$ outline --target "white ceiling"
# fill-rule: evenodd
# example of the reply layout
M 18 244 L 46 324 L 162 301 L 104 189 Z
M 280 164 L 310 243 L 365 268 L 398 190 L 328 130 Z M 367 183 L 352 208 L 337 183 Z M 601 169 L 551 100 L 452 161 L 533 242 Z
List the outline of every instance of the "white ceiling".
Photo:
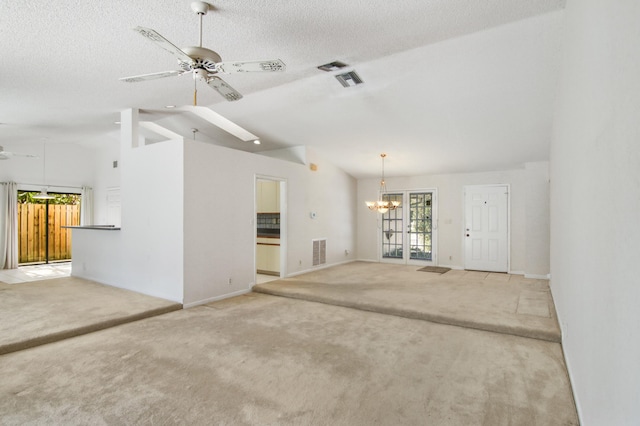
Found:
M 214 10 L 204 17 L 203 45 L 218 52 L 224 60 L 282 59 L 287 64 L 287 72 L 222 75 L 225 80 L 246 97 L 236 102 L 225 102 L 215 91 L 203 86 L 198 91 L 198 101 L 262 138 L 261 147 L 235 139 L 192 118 L 169 116 L 163 106 L 191 104 L 194 82 L 188 75 L 138 83 L 120 83 L 119 77 L 176 69 L 176 59 L 131 30 L 138 25 L 152 28 L 180 47 L 198 45 L 198 19 L 187 0 L 115 0 L 103 3 L 81 0 L 8 0 L 0 3 L 0 33 L 2 60 L 0 67 L 0 144 L 14 148 L 20 144 L 70 142 L 91 145 L 115 143 L 120 110 L 133 107 L 162 112 L 149 117 L 189 138 L 192 126 L 201 129 L 196 137 L 251 151 L 308 145 L 357 178 L 378 176 L 381 152 L 387 152 L 386 173 L 392 176 L 508 169 L 521 166 L 524 162 L 548 159 L 554 97 L 560 63 L 564 0 L 382 0 L 355 1 L 211 0 Z M 331 73 L 320 71 L 315 67 L 338 59 L 357 71 L 365 83 L 356 87 L 343 88 Z

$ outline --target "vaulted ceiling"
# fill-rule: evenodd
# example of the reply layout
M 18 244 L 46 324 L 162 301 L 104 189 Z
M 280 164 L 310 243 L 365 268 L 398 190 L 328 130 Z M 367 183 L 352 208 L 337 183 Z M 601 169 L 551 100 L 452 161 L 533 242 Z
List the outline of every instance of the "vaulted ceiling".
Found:
M 135 83 L 120 82 L 119 77 L 177 69 L 175 58 L 132 30 L 136 25 L 152 28 L 180 47 L 198 45 L 198 19 L 187 0 L 116 0 L 102 3 L 79 0 L 34 1 L 34 0 L 0 2 L 0 38 L 2 44 L 0 74 L 0 145 L 69 142 L 92 146 L 117 143 L 119 111 L 133 107 L 152 112 L 147 117 L 188 138 L 196 127 L 198 139 L 249 151 L 267 150 L 300 145 L 309 146 L 355 177 L 373 177 L 379 173 L 379 153 L 388 152 L 387 174 L 392 176 L 508 169 L 521 166 L 524 162 L 547 160 L 560 61 L 564 0 L 385 0 L 353 1 L 211 0 L 212 10 L 203 17 L 203 45 L 219 53 L 223 61 L 279 58 L 287 64 L 286 73 L 223 74 L 224 79 L 245 97 L 230 103 L 200 82 L 197 104 L 209 107 L 261 138 L 260 147 L 234 138 L 193 117 L 165 110 L 166 105 L 187 105 L 193 102 L 194 81 L 189 75 Z M 356 70 L 364 84 L 344 88 L 331 72 L 320 71 L 317 66 L 337 60 L 349 65 L 340 71 Z

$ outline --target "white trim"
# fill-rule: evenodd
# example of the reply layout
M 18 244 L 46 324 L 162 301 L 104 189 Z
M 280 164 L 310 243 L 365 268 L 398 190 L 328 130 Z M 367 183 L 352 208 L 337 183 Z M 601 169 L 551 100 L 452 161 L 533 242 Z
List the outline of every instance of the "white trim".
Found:
M 574 401 L 578 418 L 578 424 L 583 424 L 582 414 L 582 410 L 580 402 L 576 397 L 575 388 L 574 384 L 575 382 L 573 378 L 571 364 L 565 350 L 564 339 L 565 341 L 565 330 L 563 329 L 561 321 L 558 318 L 558 323 L 560 323 L 561 335 L 561 344 L 560 344 L 563 355 L 564 360 L 568 378 L 570 383 L 571 391 L 572 396 Z
M 524 278 L 539 279 L 550 279 L 550 278 L 549 274 L 543 275 L 545 274 L 526 274 L 525 272 L 524 277 Z
M 187 309 L 204 304 L 213 302 L 233 297 L 238 296 L 252 292 L 251 288 L 247 289 L 241 290 L 223 295 L 200 300 L 195 302 L 192 302 L 187 304 L 183 304 L 183 309 Z
M 316 267 L 304 270 L 298 271 L 293 272 L 287 275 L 286 276 L 285 278 L 293 277 L 299 275 L 305 274 L 311 272 L 328 268 L 336 266 L 355 262 L 361 260 L 345 260 L 347 261 L 336 262 L 338 263 L 326 264 L 320 265 Z M 369 262 L 378 263 L 375 261 L 363 260 Z
M 74 273 L 74 263 L 72 259 L 71 266 L 71 271 L 70 276 L 87 280 L 92 281 L 99 284 L 131 291 L 140 294 L 158 298 L 173 302 L 182 304 L 183 300 L 177 300 L 166 294 L 153 291 L 151 291 L 155 289 L 138 289 L 104 280 L 100 276 L 96 277 L 90 274 L 80 273 Z M 94 232 L 93 230 L 88 232 Z M 118 232 L 117 230 L 112 232 Z M 183 295 L 181 298 L 183 299 Z
M 508 273 L 512 275 L 525 275 L 525 272 L 523 271 L 509 271 Z

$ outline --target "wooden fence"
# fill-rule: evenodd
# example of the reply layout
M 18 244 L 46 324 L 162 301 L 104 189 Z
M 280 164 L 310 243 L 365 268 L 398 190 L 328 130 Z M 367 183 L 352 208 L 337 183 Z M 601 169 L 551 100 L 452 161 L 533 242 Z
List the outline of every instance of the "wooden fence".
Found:
M 80 222 L 80 205 L 28 204 L 18 204 L 18 243 L 19 263 L 45 262 L 47 255 L 47 239 L 49 244 L 48 251 L 49 261 L 66 260 L 71 259 L 71 230 L 61 226 L 77 226 Z M 48 225 L 48 239 L 47 236 L 47 223 Z

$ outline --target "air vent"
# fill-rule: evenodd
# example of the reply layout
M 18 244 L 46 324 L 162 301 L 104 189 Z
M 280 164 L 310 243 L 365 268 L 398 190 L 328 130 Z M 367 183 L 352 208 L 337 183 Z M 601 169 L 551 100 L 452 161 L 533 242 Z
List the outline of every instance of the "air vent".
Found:
M 316 239 L 312 240 L 313 246 L 313 266 L 321 265 L 326 263 L 326 239 Z
M 351 71 L 346 73 L 337 75 L 335 76 L 338 81 L 345 87 L 349 87 L 361 84 L 363 83 L 362 79 L 359 76 L 355 71 Z
M 347 64 L 344 63 L 340 61 L 335 61 L 330 63 L 319 66 L 317 68 L 323 71 L 329 72 L 334 71 L 347 67 Z

